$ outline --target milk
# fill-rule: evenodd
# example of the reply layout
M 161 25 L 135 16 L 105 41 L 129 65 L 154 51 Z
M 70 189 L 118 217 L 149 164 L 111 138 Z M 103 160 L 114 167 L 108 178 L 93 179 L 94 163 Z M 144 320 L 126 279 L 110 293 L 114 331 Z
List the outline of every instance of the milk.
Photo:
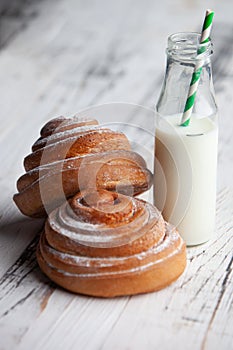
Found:
M 186 242 L 187 245 L 196 245 L 207 241 L 214 236 L 215 216 L 216 190 L 217 155 L 218 135 L 217 124 L 213 118 L 203 117 L 197 115 L 193 115 L 189 126 L 185 127 L 180 126 L 181 115 L 172 115 L 161 119 L 160 117 L 156 131 L 155 154 L 156 158 L 155 165 L 155 176 L 154 199 L 155 204 L 162 212 L 165 219 L 176 226 L 179 232 Z

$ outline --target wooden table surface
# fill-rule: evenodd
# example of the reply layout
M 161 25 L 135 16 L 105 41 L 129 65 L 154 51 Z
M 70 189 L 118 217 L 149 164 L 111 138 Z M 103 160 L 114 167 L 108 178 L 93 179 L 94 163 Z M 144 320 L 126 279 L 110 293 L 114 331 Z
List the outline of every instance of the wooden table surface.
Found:
M 211 5 L 216 12 L 212 38 L 215 45 L 215 54 L 212 59 L 216 94 L 219 107 L 220 127 L 217 214 L 215 239 L 203 245 L 188 249 L 188 264 L 185 272 L 178 281 L 160 292 L 130 297 L 125 297 L 106 300 L 75 295 L 58 288 L 40 272 L 35 259 L 35 249 L 43 221 L 29 219 L 20 214 L 12 200 L 16 179 L 23 171 L 22 162 L 36 138 L 43 123 L 52 117 L 63 114 L 68 116 L 92 105 L 116 101 L 139 104 L 151 108 L 158 98 L 165 67 L 165 50 L 167 35 L 179 31 L 198 31 L 201 25 L 205 9 L 202 2 L 189 0 L 161 1 L 122 0 L 118 1 L 96 0 L 45 0 L 27 2 L 27 6 L 17 7 L 17 2 L 12 0 L 12 8 L 4 11 L 1 19 L 0 48 L 0 162 L 1 166 L 0 181 L 1 187 L 0 210 L 0 349 L 79 349 L 215 349 L 228 350 L 233 349 L 233 274 L 232 270 L 233 224 L 233 191 L 232 187 L 233 171 L 233 124 L 232 120 L 233 100 L 233 41 L 232 0 L 211 1 Z

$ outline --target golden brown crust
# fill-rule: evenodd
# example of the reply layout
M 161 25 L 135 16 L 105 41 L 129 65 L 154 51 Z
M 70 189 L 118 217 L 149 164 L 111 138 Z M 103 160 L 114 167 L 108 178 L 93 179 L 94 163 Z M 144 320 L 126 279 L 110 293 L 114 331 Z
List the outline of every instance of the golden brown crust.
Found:
M 151 186 L 152 180 L 152 175 L 146 167 L 145 161 L 137 154 L 131 151 L 129 142 L 124 134 L 107 129 L 103 129 L 97 126 L 95 120 L 86 120 L 75 118 L 66 119 L 61 117 L 48 122 L 41 130 L 41 136 L 33 146 L 33 152 L 25 158 L 25 165 L 26 173 L 19 178 L 17 182 L 18 193 L 14 195 L 13 199 L 23 214 L 33 217 L 42 217 L 61 204 L 67 198 L 71 197 L 81 189 L 93 187 L 102 188 L 134 195 L 140 194 L 145 191 Z
M 19 179 L 17 185 L 19 192 L 14 195 L 14 200 L 22 212 L 26 215 L 33 217 L 42 217 L 65 201 L 65 199 L 70 197 L 82 189 L 93 187 L 102 188 L 114 191 L 115 190 L 133 195 L 138 194 L 146 190 L 151 186 L 152 178 L 150 171 L 139 165 L 139 162 L 143 163 L 141 157 L 132 152 L 126 151 L 113 151 L 105 154 L 95 155 L 86 159 L 77 157 L 76 159 L 69 159 L 63 162 L 40 169 L 24 175 Z
M 178 278 L 185 268 L 186 262 L 185 244 L 175 229 L 165 223 L 160 213 L 151 205 L 143 201 L 114 193 L 114 195 L 102 190 L 91 194 L 77 195 L 67 204 L 51 213 L 48 219 L 38 247 L 37 257 L 39 265 L 46 275 L 63 287 L 71 291 L 84 294 L 105 297 L 143 293 L 160 289 L 168 285 Z
M 106 247 L 92 246 L 82 244 L 78 241 L 65 236 L 58 230 L 52 228 L 51 220 L 56 220 L 56 216 L 59 216 L 59 208 L 54 212 L 46 222 L 45 226 L 46 238 L 50 246 L 59 251 L 73 254 L 94 257 L 119 256 L 126 256 L 139 253 L 152 247 L 163 239 L 165 230 L 165 224 L 161 214 L 157 211 L 153 210 L 153 215 L 148 216 L 148 208 L 144 201 L 140 200 L 135 200 L 127 196 L 120 194 L 103 190 L 99 190 L 95 192 L 83 192 L 78 194 L 71 199 L 68 204 L 79 220 L 83 222 L 87 222 L 95 227 L 99 225 L 103 225 L 112 229 L 118 230 L 129 230 L 128 236 L 130 234 L 130 230 L 135 229 L 135 221 L 136 223 L 136 228 L 140 227 L 140 232 L 138 232 L 138 237 L 134 236 L 132 241 L 125 245 Z M 100 205 L 95 206 L 90 199 L 91 194 L 94 198 L 98 197 Z M 146 221 L 146 234 L 142 234 L 145 230 L 144 226 Z M 85 201 L 87 197 L 87 204 L 84 206 Z M 99 203 L 97 198 L 96 203 Z
M 112 131 L 108 129 L 100 129 L 96 130 L 89 130 L 86 132 L 78 132 L 71 135 L 63 136 L 63 139 L 47 145 L 38 149 L 29 155 L 24 159 L 24 166 L 26 171 L 29 171 L 39 166 L 50 163 L 65 159 L 74 157 L 77 155 L 84 155 L 92 153 L 99 153 L 114 149 L 115 150 L 130 150 L 130 145 L 128 140 L 124 134 Z
M 52 134 L 72 129 L 76 127 L 81 127 L 87 125 L 98 125 L 98 121 L 94 119 L 90 118 L 82 118 L 78 117 L 66 118 L 62 116 L 55 118 L 52 119 L 43 126 L 40 132 L 41 136 L 41 138 L 44 138 Z
M 185 247 L 183 244 L 177 254 L 167 258 L 164 264 L 155 264 L 154 267 L 144 271 L 140 271 L 133 274 L 117 275 L 90 278 L 81 276 L 77 274 L 70 274 L 65 277 L 62 271 L 54 268 L 45 261 L 41 253 L 40 246 L 37 250 L 37 259 L 40 267 L 47 276 L 56 283 L 66 289 L 72 292 L 92 296 L 103 297 L 107 298 L 119 296 L 139 294 L 157 291 L 166 287 L 176 280 L 183 272 L 186 266 L 185 251 Z

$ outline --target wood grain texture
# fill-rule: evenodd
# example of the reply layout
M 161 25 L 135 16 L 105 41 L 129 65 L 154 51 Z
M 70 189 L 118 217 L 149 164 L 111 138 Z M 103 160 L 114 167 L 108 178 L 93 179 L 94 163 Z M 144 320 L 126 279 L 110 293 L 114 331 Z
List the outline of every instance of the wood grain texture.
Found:
M 232 323 L 233 291 L 232 266 L 233 228 L 229 218 L 233 216 L 233 201 L 232 192 L 224 190 L 219 194 L 217 209 L 216 238 L 207 244 L 188 249 L 188 265 L 183 276 L 168 288 L 159 292 L 140 296 L 119 298 L 108 300 L 78 296 L 66 292 L 56 287 L 39 271 L 35 259 L 35 249 L 38 239 L 38 235 L 34 238 L 21 255 L 2 277 L 0 281 L 1 290 L 0 299 L 0 318 L 1 340 L 4 335 L 4 348 L 11 348 L 30 349 L 32 346 L 37 349 L 66 348 L 75 348 L 75 344 L 81 349 L 110 349 L 114 348 L 123 349 L 148 349 L 161 348 L 166 349 L 183 348 L 184 339 L 188 339 L 193 349 L 214 349 L 217 342 L 219 349 L 232 349 Z
M 92 105 L 117 101 L 139 104 L 151 108 L 157 99 L 161 86 L 165 65 L 165 48 L 167 36 L 176 31 L 194 31 L 199 29 L 205 8 L 201 2 L 186 0 L 164 1 L 159 4 L 152 0 L 145 2 L 138 0 L 101 1 L 93 0 L 44 0 L 40 2 L 32 1 L 17 19 L 11 15 L 9 22 L 6 16 L 0 24 L 5 44 L 0 51 L 0 162 L 1 166 L 0 179 L 1 192 L 0 205 L 0 350 L 29 349 L 173 349 L 233 349 L 233 294 L 232 257 L 233 239 L 232 235 L 233 199 L 232 181 L 233 175 L 233 126 L 232 119 L 233 47 L 232 0 L 221 2 L 214 0 L 210 3 L 216 13 L 213 31 L 215 50 L 213 58 L 214 78 L 220 117 L 218 196 L 216 239 L 204 245 L 188 250 L 188 266 L 183 276 L 168 288 L 159 292 L 146 295 L 105 300 L 73 295 L 55 286 L 39 271 L 35 259 L 35 246 L 44 221 L 24 218 L 12 202 L 16 179 L 22 172 L 22 158 L 29 153 L 30 147 L 37 137 L 42 124 L 53 116 L 73 114 Z M 150 128 L 149 118 L 145 118 L 145 128 Z
M 0 48 L 6 46 L 21 30 L 25 29 L 29 25 L 30 21 L 36 17 L 38 13 L 38 2 L 35 0 L 10 0 L 12 1 L 4 0 L 0 0 Z

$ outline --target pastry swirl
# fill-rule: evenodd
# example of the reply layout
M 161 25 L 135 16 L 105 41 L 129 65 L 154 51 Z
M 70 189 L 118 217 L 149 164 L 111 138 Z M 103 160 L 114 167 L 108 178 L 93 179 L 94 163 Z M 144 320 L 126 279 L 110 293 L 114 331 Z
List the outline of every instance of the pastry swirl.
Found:
M 49 215 L 38 247 L 37 256 L 39 265 L 46 275 L 58 284 L 71 291 L 83 294 L 105 297 L 143 293 L 161 289 L 177 279 L 184 269 L 186 264 L 185 244 L 175 229 L 167 224 L 163 219 L 161 213 L 152 205 L 144 201 L 117 193 L 101 190 L 78 194 L 60 207 L 56 209 Z
M 18 192 L 14 196 L 14 200 L 23 214 L 33 217 L 42 217 L 79 191 L 88 188 L 102 188 L 113 191 L 117 191 L 134 195 L 140 194 L 146 190 L 151 186 L 152 175 L 146 167 L 145 161 L 137 153 L 130 151 L 130 144 L 127 138 L 123 133 L 114 131 L 99 126 L 96 120 L 88 119 L 80 119 L 76 117 L 67 119 L 61 117 L 52 120 L 45 125 L 41 131 L 41 137 L 36 141 L 32 147 L 32 153 L 25 158 L 24 163 L 26 173 L 20 177 L 17 183 L 17 188 Z

